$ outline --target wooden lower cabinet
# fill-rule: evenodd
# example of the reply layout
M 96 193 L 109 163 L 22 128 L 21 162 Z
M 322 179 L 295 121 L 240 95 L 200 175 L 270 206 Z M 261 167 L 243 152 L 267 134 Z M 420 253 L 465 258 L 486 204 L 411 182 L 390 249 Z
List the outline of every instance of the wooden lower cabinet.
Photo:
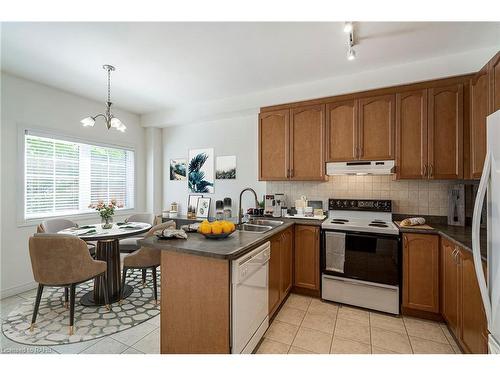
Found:
M 472 255 L 469 251 L 464 250 L 460 250 L 461 254 L 460 259 L 460 267 L 462 272 L 461 281 L 461 327 L 459 339 L 463 345 L 463 349 L 467 352 L 476 354 L 487 353 L 487 323 L 475 270 Z
M 272 316 L 277 310 L 290 291 L 292 286 L 293 250 L 293 227 L 290 227 L 272 237 L 270 241 L 271 245 L 271 252 L 269 264 L 269 299 L 268 303 L 269 309 L 269 315 Z
M 442 288 L 441 313 L 449 328 L 457 339 L 464 352 L 478 354 L 487 353 L 487 323 L 477 280 L 471 252 L 442 237 L 441 252 L 441 278 Z
M 439 236 L 435 235 L 407 233 L 403 235 L 403 309 L 409 309 L 433 313 L 439 313 Z
M 442 237 L 441 242 L 441 312 L 450 330 L 454 333 L 455 337 L 459 337 L 460 325 L 460 317 L 461 295 L 460 291 L 461 279 L 461 274 L 459 265 L 460 261 L 460 254 L 456 245 L 450 241 Z
M 295 225 L 294 262 L 294 287 L 310 290 L 316 292 L 319 296 L 320 284 L 319 272 L 320 232 L 320 227 L 307 225 Z

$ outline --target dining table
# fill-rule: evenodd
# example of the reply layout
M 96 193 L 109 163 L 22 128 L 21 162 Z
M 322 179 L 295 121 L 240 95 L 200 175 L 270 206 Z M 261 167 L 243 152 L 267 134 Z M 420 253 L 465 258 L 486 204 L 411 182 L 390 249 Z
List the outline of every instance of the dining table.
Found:
M 119 240 L 128 237 L 138 236 L 147 232 L 152 226 L 151 224 L 138 222 L 128 222 L 124 223 L 113 223 L 111 228 L 104 228 L 102 223 L 93 224 L 65 229 L 57 233 L 74 235 L 89 243 L 96 243 L 95 259 L 107 262 L 107 286 L 109 297 L 109 303 L 116 302 L 131 295 L 134 288 L 126 283 L 122 294 Z M 94 285 L 93 290 L 83 295 L 80 302 L 85 306 L 101 306 L 105 304 L 104 291 L 100 282 L 94 279 Z

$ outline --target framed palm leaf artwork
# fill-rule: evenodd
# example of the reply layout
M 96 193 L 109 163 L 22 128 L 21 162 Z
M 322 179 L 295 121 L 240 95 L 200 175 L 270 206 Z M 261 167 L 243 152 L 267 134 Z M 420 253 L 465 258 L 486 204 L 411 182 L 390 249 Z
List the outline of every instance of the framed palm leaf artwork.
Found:
M 209 148 L 205 149 L 195 149 L 189 150 L 188 179 L 188 187 L 190 192 L 197 193 L 214 193 L 214 152 L 213 148 Z

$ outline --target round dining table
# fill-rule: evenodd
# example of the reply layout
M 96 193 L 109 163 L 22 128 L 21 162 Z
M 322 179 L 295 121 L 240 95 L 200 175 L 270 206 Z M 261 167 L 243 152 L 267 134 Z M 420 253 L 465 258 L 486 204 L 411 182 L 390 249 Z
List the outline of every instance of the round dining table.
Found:
M 114 223 L 110 229 L 103 229 L 101 223 L 88 225 L 76 228 L 70 228 L 63 230 L 57 233 L 74 235 L 87 242 L 96 242 L 96 246 L 95 259 L 107 262 L 107 284 L 110 303 L 116 302 L 121 299 L 122 293 L 119 240 L 123 238 L 135 236 L 145 233 L 152 227 L 150 224 L 137 222 L 128 222 L 126 223 Z M 85 306 L 100 306 L 105 304 L 104 297 L 104 293 L 101 283 L 94 279 L 94 286 L 93 290 L 85 294 L 81 299 L 81 304 Z M 123 292 L 123 298 L 128 297 L 133 292 L 133 288 L 129 285 L 125 284 Z

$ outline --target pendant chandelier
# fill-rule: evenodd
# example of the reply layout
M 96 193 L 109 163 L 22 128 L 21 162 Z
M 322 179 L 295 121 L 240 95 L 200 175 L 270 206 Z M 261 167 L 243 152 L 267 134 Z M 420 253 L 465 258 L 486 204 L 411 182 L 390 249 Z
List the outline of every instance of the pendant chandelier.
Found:
M 110 78 L 111 72 L 115 70 L 115 67 L 111 65 L 103 65 L 103 69 L 107 71 L 108 77 L 108 89 L 107 106 L 105 114 L 99 114 L 94 116 L 90 116 L 85 118 L 80 121 L 84 127 L 93 127 L 97 118 L 102 116 L 104 118 L 108 131 L 110 128 L 114 128 L 122 132 L 126 131 L 126 126 L 116 117 L 111 113 L 111 107 L 112 103 L 110 99 Z

